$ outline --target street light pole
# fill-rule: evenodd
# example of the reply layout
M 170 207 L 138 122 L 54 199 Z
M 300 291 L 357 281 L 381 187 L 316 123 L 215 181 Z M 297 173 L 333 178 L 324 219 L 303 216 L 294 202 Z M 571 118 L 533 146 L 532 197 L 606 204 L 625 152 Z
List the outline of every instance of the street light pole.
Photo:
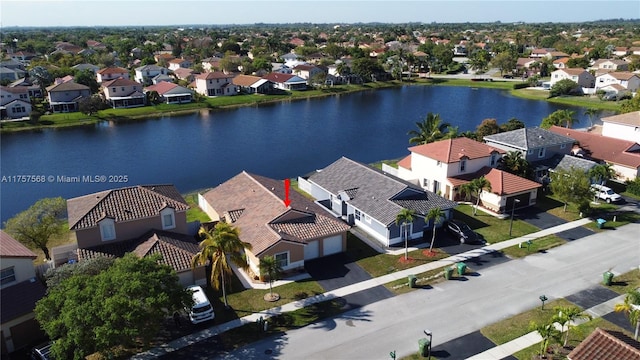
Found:
M 429 337 L 428 352 L 428 360 L 431 360 L 431 356 L 432 340 L 432 333 L 429 329 L 425 329 L 424 332 L 425 335 Z
M 513 236 L 512 235 L 512 229 L 514 214 L 515 209 L 515 205 L 521 201 L 518 199 L 514 199 L 512 207 L 510 224 L 509 229 L 509 237 Z

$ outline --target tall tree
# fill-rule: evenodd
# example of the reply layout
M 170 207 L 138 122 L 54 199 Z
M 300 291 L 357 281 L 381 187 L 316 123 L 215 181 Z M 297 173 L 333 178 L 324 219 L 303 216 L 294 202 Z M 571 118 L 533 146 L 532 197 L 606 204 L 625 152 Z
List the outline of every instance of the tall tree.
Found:
M 589 108 L 585 110 L 584 114 L 587 115 L 590 121 L 590 127 L 593 127 L 593 120 L 596 116 L 596 115 L 600 113 L 600 110 L 599 110 L 595 108 Z
M 493 66 L 497 67 L 500 71 L 500 75 L 503 75 L 504 72 L 511 72 L 516 66 L 517 60 L 517 56 L 515 56 L 509 51 L 505 51 L 496 55 L 492 61 Z
M 49 337 L 54 341 L 52 351 L 56 359 L 83 359 L 87 356 L 99 351 L 106 357 L 111 357 L 118 348 L 135 346 L 140 339 L 147 344 L 159 333 L 168 314 L 193 304 L 190 296 L 179 282 L 175 270 L 168 266 L 159 263 L 161 255 L 138 259 L 134 254 L 130 253 L 115 261 L 112 266 L 96 274 L 75 273 L 49 289 L 47 295 L 36 304 L 35 310 L 36 318 Z
M 520 151 L 508 151 L 498 162 L 498 168 L 518 176 L 526 178 L 529 178 L 531 173 L 531 169 L 527 160 L 523 156 Z
M 623 303 L 617 304 L 614 305 L 614 312 L 623 312 L 627 314 L 629 318 L 631 325 L 635 327 L 635 339 L 638 340 L 638 335 L 640 324 L 640 291 L 636 290 L 631 290 L 626 295 Z
M 100 87 L 96 79 L 96 75 L 89 69 L 84 70 L 80 71 L 75 75 L 74 80 L 76 83 L 84 85 L 90 88 L 92 94 L 97 93 Z
M 491 184 L 484 176 L 480 176 L 482 177 L 476 178 L 460 187 L 460 193 L 468 199 L 472 195 L 476 197 L 476 203 L 473 210 L 473 216 L 477 215 L 477 209 L 479 206 L 481 193 L 485 190 L 487 191 L 491 191 Z
M 433 220 L 432 237 L 432 238 L 429 251 L 432 253 L 435 240 L 436 232 L 436 226 L 441 223 L 444 218 L 445 214 L 439 207 L 436 207 L 429 210 L 426 216 L 426 219 L 431 220 Z
M 566 212 L 567 206 L 569 203 L 573 203 L 579 206 L 579 207 L 590 202 L 592 196 L 591 187 L 590 188 L 591 183 L 587 174 L 583 170 L 575 168 L 568 169 L 558 169 L 552 173 L 550 186 L 551 190 L 564 204 L 564 211 Z
M 500 125 L 500 131 L 503 132 L 507 132 L 527 127 L 523 124 L 525 123 L 515 117 L 510 119 L 505 123 Z
M 261 274 L 267 274 L 270 290 L 270 296 L 273 297 L 272 285 L 273 281 L 277 280 L 281 276 L 282 270 L 279 262 L 272 256 L 268 255 L 260 259 L 259 268 Z
M 562 110 L 558 110 L 552 113 L 548 116 L 543 119 L 541 123 L 540 128 L 547 129 L 554 125 L 557 126 L 564 126 L 567 128 L 571 127 L 580 121 L 575 117 L 575 111 L 566 109 Z
M 500 128 L 497 123 L 497 119 L 485 119 L 476 127 L 476 135 L 478 139 L 482 139 L 486 136 L 496 134 L 500 132 Z
M 396 215 L 395 223 L 401 227 L 401 235 L 404 229 L 405 251 L 405 260 L 409 259 L 408 258 L 408 239 L 409 235 L 408 230 L 408 224 L 413 223 L 415 212 L 416 211 L 404 208 Z
M 213 287 L 218 290 L 222 290 L 225 306 L 229 307 L 226 292 L 226 278 L 231 275 L 232 271 L 230 262 L 241 268 L 247 268 L 247 263 L 244 251 L 246 249 L 251 250 L 251 244 L 240 240 L 238 229 L 224 222 L 218 222 L 213 229 L 208 231 L 202 226 L 198 233 L 202 240 L 199 245 L 201 250 L 192 258 L 192 267 L 205 264 L 209 261 L 211 268 L 210 280 Z
M 593 167 L 589 171 L 589 177 L 599 184 L 603 185 L 609 180 L 615 177 L 615 171 L 608 162 L 603 164 L 599 164 Z
M 451 125 L 449 123 L 443 122 L 439 114 L 434 114 L 429 112 L 422 122 L 416 122 L 417 130 L 410 130 L 407 134 L 411 136 L 409 143 L 418 145 L 430 143 L 441 139 L 448 130 Z
M 42 250 L 47 260 L 51 259 L 48 247 L 48 242 L 52 235 L 56 235 L 61 233 L 66 220 L 66 201 L 61 197 L 55 198 L 46 198 L 39 200 L 33 205 L 26 210 L 9 219 L 5 224 L 5 231 L 17 240 L 28 247 L 35 247 Z
M 591 319 L 590 315 L 584 313 L 580 308 L 573 306 L 569 307 L 558 307 L 554 308 L 555 314 L 551 320 L 560 324 L 562 328 L 561 331 L 563 331 L 566 326 L 566 332 L 564 338 L 563 346 L 567 346 L 568 341 L 569 337 L 570 328 L 572 327 L 572 323 L 579 319 Z

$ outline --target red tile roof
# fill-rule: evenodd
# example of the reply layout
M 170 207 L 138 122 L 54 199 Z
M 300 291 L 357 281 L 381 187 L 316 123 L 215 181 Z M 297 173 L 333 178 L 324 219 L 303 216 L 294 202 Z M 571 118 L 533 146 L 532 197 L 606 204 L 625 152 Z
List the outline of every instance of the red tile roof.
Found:
M 102 84 L 103 87 L 120 86 L 133 86 L 142 85 L 139 83 L 129 79 L 125 79 L 120 77 L 120 78 L 115 79 L 104 82 Z
M 145 91 L 155 91 L 159 94 L 161 95 L 170 90 L 178 86 L 177 84 L 164 81 L 161 82 L 157 84 L 151 85 L 145 88 Z
M 36 254 L 32 251 L 16 240 L 10 235 L 4 231 L 0 229 L 0 258 L 17 257 L 22 257 L 36 259 Z
M 411 155 L 409 155 L 407 156 L 398 162 L 398 166 L 406 169 L 411 170 Z
M 190 207 L 173 185 L 143 185 L 129 187 L 108 190 L 67 200 L 69 226 L 72 231 L 97 226 L 99 221 L 106 217 L 114 218 L 116 222 L 140 219 L 157 216 L 161 210 L 167 207 L 172 207 L 176 212 L 185 211 Z
M 461 158 L 465 157 L 469 159 L 474 159 L 488 157 L 494 152 L 502 154 L 507 153 L 504 150 L 492 147 L 486 144 L 464 137 L 442 140 L 436 142 L 410 147 L 408 151 L 433 159 L 446 163 L 450 163 L 459 162 Z
M 97 71 L 97 73 L 101 74 L 105 74 L 124 73 L 128 73 L 128 70 L 120 67 L 110 67 L 102 69 L 101 69 Z
M 475 173 L 462 176 L 447 178 L 455 186 L 464 184 L 483 175 L 491 184 L 491 193 L 493 193 L 501 196 L 514 194 L 532 190 L 533 189 L 541 187 L 541 184 L 498 169 L 488 167 L 484 167 Z
M 199 74 L 194 77 L 197 79 L 202 79 L 206 80 L 213 79 L 234 78 L 234 75 L 228 75 L 224 73 L 219 71 L 214 71 L 216 72 L 210 72 Z
M 570 360 L 640 360 L 640 343 L 618 331 L 608 331 L 597 327 L 592 333 L 569 353 L 567 357 Z
M 556 126 L 552 126 L 549 131 L 572 138 L 579 142 L 580 147 L 587 152 L 591 158 L 638 169 L 640 166 L 640 146 L 632 141 L 622 140 L 603 136 L 599 134 L 560 127 Z
M 295 75 L 290 74 L 274 73 L 270 73 L 263 76 L 263 80 L 264 79 L 277 83 L 283 83 L 289 80 L 295 76 Z

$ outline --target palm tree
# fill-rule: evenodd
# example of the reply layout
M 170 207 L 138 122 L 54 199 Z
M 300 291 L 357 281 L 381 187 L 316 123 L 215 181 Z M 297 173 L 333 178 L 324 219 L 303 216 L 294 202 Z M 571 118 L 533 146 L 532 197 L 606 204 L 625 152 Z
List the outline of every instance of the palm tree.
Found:
M 408 260 L 408 233 L 407 224 L 413 223 L 413 215 L 415 215 L 415 211 L 404 208 L 396 215 L 395 221 L 396 225 L 402 224 L 400 229 L 404 228 L 405 236 L 405 260 Z M 402 230 L 401 235 L 402 237 Z
M 542 338 L 540 350 L 539 355 L 543 356 L 548 346 L 551 339 L 555 339 L 558 340 L 560 336 L 560 332 L 555 327 L 553 323 L 539 325 L 531 321 L 530 328 L 538 333 Z
M 521 152 L 517 151 L 508 151 L 498 162 L 498 168 L 518 176 L 522 177 L 527 178 L 530 172 L 529 162 L 524 158 Z
M 589 171 L 589 177 L 595 180 L 599 184 L 603 184 L 607 181 L 615 177 L 615 171 L 608 162 L 603 164 L 599 164 L 593 167 Z
M 273 281 L 278 279 L 281 275 L 282 269 L 279 262 L 271 255 L 267 255 L 260 259 L 259 268 L 261 274 L 267 274 L 270 288 L 270 297 L 273 298 L 272 285 Z
M 491 191 L 491 183 L 483 176 L 472 180 L 471 182 L 461 185 L 460 190 L 463 196 L 467 199 L 473 194 L 476 198 L 476 203 L 473 212 L 473 216 L 477 215 L 477 208 L 479 207 L 480 199 L 480 195 L 483 190 Z
M 439 207 L 435 207 L 435 208 L 430 209 L 428 213 L 427 214 L 426 219 L 431 220 L 433 220 L 433 224 L 432 239 L 430 246 L 429 252 L 430 252 L 434 251 L 432 250 L 434 245 L 436 232 L 436 225 L 440 223 L 444 218 L 445 214 Z
M 418 145 L 425 144 L 441 139 L 450 126 L 450 124 L 442 122 L 440 115 L 429 112 L 422 122 L 416 122 L 417 130 L 410 130 L 407 134 L 413 136 L 409 139 L 409 143 Z
M 597 109 L 593 108 L 589 108 L 585 110 L 584 114 L 588 116 L 590 121 L 590 127 L 594 126 L 593 125 L 593 119 L 600 111 Z
M 640 324 L 640 291 L 636 290 L 631 290 L 626 295 L 623 303 L 614 305 L 614 312 L 623 312 L 627 313 L 630 321 L 631 325 L 635 327 L 635 339 L 638 340 L 638 335 Z
M 239 237 L 239 230 L 229 224 L 222 222 L 218 222 L 213 229 L 207 230 L 202 226 L 197 234 L 203 239 L 199 244 L 200 251 L 192 258 L 192 268 L 210 262 L 211 268 L 211 285 L 217 290 L 222 289 L 225 306 L 228 307 L 228 303 L 226 293 L 225 278 L 231 274 L 232 270 L 229 261 L 233 262 L 236 266 L 243 268 L 247 268 L 247 262 L 244 253 L 245 249 L 250 250 L 252 246 L 249 243 L 241 241 Z
M 575 111 L 574 111 L 566 109 L 562 110 L 559 110 L 559 116 L 560 124 L 565 124 L 566 129 L 567 128 L 571 127 L 575 124 L 579 123 L 579 118 L 578 120 L 575 116 Z
M 553 316 L 552 321 L 560 324 L 563 332 L 566 325 L 567 330 L 564 339 L 563 346 L 567 346 L 569 335 L 570 328 L 572 327 L 572 322 L 579 319 L 591 319 L 590 315 L 584 313 L 580 308 L 576 307 L 556 307 L 554 310 L 557 314 Z

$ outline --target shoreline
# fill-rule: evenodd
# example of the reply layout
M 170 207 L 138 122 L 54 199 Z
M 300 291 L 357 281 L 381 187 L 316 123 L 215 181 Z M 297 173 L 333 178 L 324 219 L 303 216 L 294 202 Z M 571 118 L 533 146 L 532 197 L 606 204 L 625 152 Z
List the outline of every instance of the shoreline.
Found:
M 104 122 L 127 122 L 159 117 L 191 114 L 204 111 L 230 110 L 245 107 L 289 101 L 307 100 L 375 90 L 396 88 L 406 86 L 463 86 L 475 88 L 486 88 L 509 91 L 510 96 L 528 99 L 584 108 L 595 108 L 602 111 L 619 111 L 620 104 L 616 102 L 595 102 L 589 99 L 573 97 L 547 98 L 546 93 L 540 96 L 529 88 L 515 89 L 513 85 L 520 82 L 498 80 L 489 82 L 480 82 L 443 75 L 427 78 L 418 78 L 401 81 L 394 80 L 385 82 L 378 82 L 355 85 L 338 85 L 333 87 L 290 93 L 285 97 L 274 95 L 238 95 L 230 97 L 224 97 L 206 98 L 202 103 L 191 103 L 190 107 L 186 109 L 176 108 L 187 104 L 177 105 L 168 109 L 164 110 L 149 106 L 127 109 L 106 109 L 95 115 L 85 115 L 80 112 L 60 114 L 44 115 L 39 122 L 50 122 L 45 124 L 29 125 L 28 120 L 17 122 L 3 122 L 0 130 L 0 134 L 8 134 L 28 132 L 36 132 L 52 129 L 68 129 L 95 125 Z M 19 123 L 26 126 L 6 126 L 6 124 Z M 239 102 L 234 102 L 237 96 L 246 96 Z M 263 96 L 277 96 L 277 98 L 260 98 Z M 138 113 L 140 109 L 146 109 L 148 112 Z

